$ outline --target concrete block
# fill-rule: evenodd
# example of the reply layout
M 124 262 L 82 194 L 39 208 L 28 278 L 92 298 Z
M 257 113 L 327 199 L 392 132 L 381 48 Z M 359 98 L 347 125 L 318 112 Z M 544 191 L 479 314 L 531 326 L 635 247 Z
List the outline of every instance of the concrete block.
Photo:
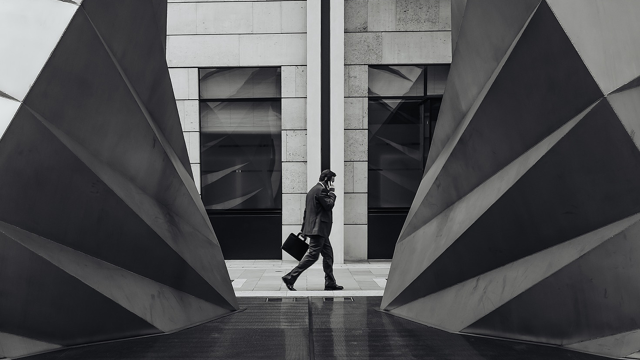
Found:
M 344 161 L 367 161 L 368 157 L 368 130 L 345 130 L 344 136 L 345 142 L 345 152 Z
M 368 212 L 367 203 L 367 194 L 345 194 L 344 205 L 344 215 L 345 213 L 344 221 L 345 225 L 347 224 L 351 225 L 356 224 L 367 224 L 367 216 Z
M 307 97 L 307 66 L 295 66 L 295 97 Z
M 344 254 L 345 260 L 356 261 L 367 259 L 367 248 L 368 242 L 367 225 L 345 225 L 344 230 Z
M 396 0 L 396 31 L 422 31 L 447 30 L 451 30 L 451 0 Z
M 253 33 L 280 33 L 282 25 L 281 8 L 281 2 L 253 2 L 252 7 Z
M 306 34 L 261 34 L 259 35 L 241 35 L 239 38 L 239 62 L 240 66 L 270 66 L 293 65 L 306 65 Z
M 353 188 L 354 186 L 353 192 L 358 193 L 367 193 L 368 189 L 368 162 L 354 162 L 353 177 Z
M 345 0 L 344 3 L 344 12 L 345 32 L 366 32 L 368 28 L 368 0 Z
M 288 130 L 289 129 L 306 129 L 307 119 L 307 115 L 306 98 L 284 98 L 281 100 L 282 106 L 282 129 Z
M 281 95 L 283 98 L 288 97 L 295 97 L 295 89 L 296 75 L 295 66 L 281 66 Z
M 296 225 L 300 226 L 303 221 L 303 213 L 305 209 L 305 200 L 306 194 L 282 194 L 282 220 L 283 224 L 290 225 Z
M 345 33 L 344 39 L 345 47 L 344 55 L 345 59 L 345 64 L 374 64 L 381 63 L 382 59 L 382 54 L 383 38 L 381 33 Z
M 251 2 L 239 2 L 235 3 L 225 2 L 213 2 L 209 3 L 203 3 L 197 4 L 197 34 L 246 34 L 252 32 L 253 22 L 253 7 Z
M 306 97 L 306 84 L 307 86 L 306 66 L 282 66 L 281 69 L 282 97 Z
M 368 5 L 368 31 L 396 31 L 396 0 L 369 0 Z
M 451 62 L 451 35 L 450 31 L 435 31 L 431 32 L 390 32 L 382 34 L 382 54 L 379 64 L 422 64 L 426 63 L 437 64 L 439 63 L 444 64 Z
M 197 22 L 196 15 L 197 14 L 196 9 L 197 4 L 193 3 L 181 3 L 177 4 L 168 4 L 167 9 L 167 35 L 188 34 L 195 34 L 197 30 L 196 26 Z
M 353 193 L 354 191 L 354 162 L 344 162 L 344 193 Z
M 307 134 L 306 130 L 287 130 L 282 132 L 282 161 L 306 161 L 307 153 Z
M 183 131 L 199 131 L 199 102 L 196 100 L 178 100 L 176 102 L 181 123 Z
M 345 97 L 368 97 L 368 66 L 364 65 L 357 65 L 355 66 L 345 66 L 344 70 L 345 78 Z
M 170 68 L 169 72 L 176 100 L 191 99 L 199 99 L 198 88 L 199 90 L 198 83 L 199 82 L 198 75 L 198 69 L 192 68 Z
M 281 3 L 282 19 L 282 33 L 306 33 L 307 24 L 306 23 L 307 17 L 306 10 L 307 6 L 306 1 L 285 1 Z
M 189 68 L 188 70 L 187 68 L 188 76 L 188 99 L 196 99 L 196 100 L 200 98 L 199 93 L 199 76 L 198 69 L 196 68 Z
M 345 111 L 345 129 L 368 129 L 368 98 L 345 98 L 345 103 L 344 107 Z
M 296 193 L 297 194 L 306 194 L 307 190 L 307 166 L 306 162 L 282 162 L 282 189 L 283 193 L 288 194 Z
M 167 36 L 167 62 L 170 67 L 205 67 L 228 66 L 240 66 L 240 40 L 239 35 L 186 35 L 184 36 Z M 225 51 L 220 51 L 220 49 L 225 49 Z
M 183 133 L 190 162 L 191 163 L 200 163 L 200 132 L 185 132 Z
M 174 96 L 177 100 L 182 99 L 189 99 L 188 89 L 189 85 L 188 73 L 188 69 L 182 68 L 169 68 L 169 74 L 171 79 Z

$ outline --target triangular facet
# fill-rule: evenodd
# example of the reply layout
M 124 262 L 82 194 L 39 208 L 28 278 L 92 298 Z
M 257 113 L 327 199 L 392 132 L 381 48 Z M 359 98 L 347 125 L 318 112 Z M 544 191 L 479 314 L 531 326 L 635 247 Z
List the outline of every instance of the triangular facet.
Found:
M 158 283 L 136 274 L 56 243 L 0 221 L 0 232 L 16 241 L 90 287 L 164 332 L 174 331 L 195 323 L 199 323 L 226 314 L 228 310 Z
M 488 81 L 540 2 L 540 0 L 513 1 L 509 0 L 467 0 L 464 10 L 464 20 L 460 26 L 458 38 L 456 44 L 455 61 L 452 65 L 448 77 L 446 92 L 442 103 L 437 125 L 437 130 L 433 139 L 427 163 L 427 169 L 431 166 L 445 145 Z
M 166 13 L 166 9 L 156 10 L 157 2 L 153 0 L 124 1 L 117 6 L 101 0 L 84 0 L 82 7 L 94 27 L 113 55 L 142 102 L 184 167 L 190 174 L 191 170 L 180 124 L 174 121 L 178 116 L 165 57 L 163 44 L 166 34 L 160 35 L 158 29 L 158 16 Z M 139 60 L 144 59 L 144 71 L 140 71 Z M 156 38 L 149 35 L 155 31 L 159 33 Z M 121 41 L 126 37 L 128 41 Z
M 636 87 L 628 90 L 609 95 L 607 99 L 624 127 L 635 144 L 640 150 L 640 87 Z
M 0 60 L 24 63 L 19 66 L 1 66 L 0 77 L 21 88 L 21 96 L 0 86 L 3 127 L 11 121 L 0 141 L 0 220 L 14 237 L 1 240 L 16 246 L 5 246 L 0 254 L 0 276 L 0 285 L 0 332 L 56 344 L 69 345 L 162 332 L 141 318 L 168 332 L 237 309 L 237 303 L 217 240 L 190 173 L 190 168 L 165 59 L 163 43 L 167 4 L 161 0 L 111 1 L 32 0 L 26 10 L 23 1 L 7 0 L 0 3 L 0 20 L 10 7 L 23 9 L 14 16 L 28 25 L 36 21 L 44 34 L 19 33 L 23 27 L 11 25 L 11 21 L 0 21 L 2 44 L 39 50 L 32 59 L 18 48 Z M 12 81 L 4 72 L 17 73 L 25 82 Z M 55 7 L 69 9 L 65 18 Z M 50 23 L 59 24 L 60 32 L 50 27 Z M 154 299 L 155 292 L 167 298 Z M 76 278 L 50 263 L 54 262 Z M 126 296 L 136 294 L 134 302 Z
M 0 331 L 50 344 L 70 345 L 115 339 L 133 335 L 143 335 L 159 333 L 160 331 L 145 321 L 41 257 L 0 232 L 0 299 Z
M 470 121 L 434 182 L 423 199 L 416 197 L 406 223 L 399 240 L 401 241 L 516 158 L 602 97 L 602 94 L 562 29 L 546 4 L 541 4 L 536 11 L 498 75 Z M 544 97 L 546 101 L 536 101 L 536 96 Z
M 179 255 L 121 198 L 97 175 L 57 138 L 22 105 L 11 126 L 0 143 L 0 174 L 8 174 L 12 176 L 0 176 L 0 203 L 12 206 L 0 206 L 0 220 L 11 224 L 97 258 L 208 301 L 217 302 L 221 296 Z M 25 191 L 20 189 L 36 189 L 39 191 Z
M 460 29 L 466 6 L 467 0 L 451 0 L 451 31 L 452 53 L 455 53 L 456 43 L 459 35 Z
M 425 296 L 435 291 L 447 281 L 443 278 L 434 282 L 433 273 L 429 269 L 463 234 L 497 201 L 533 166 L 597 105 L 594 104 L 562 127 L 528 151 L 432 220 L 405 240 L 397 244 L 382 305 L 383 308 L 393 308 Z M 396 262 L 395 259 L 404 259 Z
M 617 88 L 640 76 L 640 35 L 640 21 L 640 3 L 636 0 L 546 0 L 592 74 L 604 93 L 608 94 Z
M 78 11 L 24 103 L 90 151 L 96 157 L 129 179 L 146 193 L 182 215 L 185 222 L 189 223 L 215 242 L 216 239 L 194 184 L 183 166 L 177 161 L 172 161 L 172 148 L 163 143 L 162 132 L 156 132 L 154 120 L 150 120 L 120 70 L 134 65 L 121 66 L 115 63 L 84 11 Z M 167 92 L 171 92 L 168 73 L 166 69 L 157 73 L 154 82 L 163 83 L 160 78 L 166 77 Z M 55 90 L 69 82 L 83 85 L 60 91 Z M 177 112 L 175 110 L 173 120 L 178 122 L 176 128 L 182 140 Z M 163 93 L 162 89 L 150 86 L 158 93 Z M 74 106 L 59 106 L 70 102 Z M 100 72 L 93 71 L 97 67 L 101 68 Z M 175 106 L 176 101 L 168 101 Z M 141 64 L 148 70 L 147 64 Z M 164 57 L 160 51 L 157 55 Z
M 36 353 L 60 348 L 60 345 L 48 343 L 28 338 L 7 333 L 0 332 L 0 358 L 19 356 L 26 353 Z
M 568 348 L 574 349 L 587 352 L 607 355 L 613 357 L 625 357 L 636 353 L 640 348 L 640 330 L 636 330 L 632 331 L 589 340 L 583 342 L 567 345 Z
M 637 290 L 637 275 L 640 271 L 640 247 L 637 240 L 640 236 L 640 224 L 636 224 L 621 233 L 520 295 L 465 329 L 464 332 L 511 338 L 562 345 L 569 345 L 638 330 L 640 319 L 640 312 L 637 305 L 640 301 L 640 294 Z M 626 355 L 634 351 L 631 347 Z
M 635 180 L 640 177 L 640 154 L 606 100 L 601 102 L 548 152 L 499 199 L 462 234 L 406 289 L 405 293 L 433 293 L 519 259 L 607 225 L 618 220 L 640 212 L 640 191 Z M 457 217 L 451 221 L 458 224 L 468 220 Z M 466 208 L 473 208 L 476 204 L 470 203 Z
M 618 88 L 609 95 L 612 95 L 621 92 L 633 89 L 639 87 L 640 87 L 640 75 L 639 77 Z
M 456 332 L 460 331 L 538 283 L 606 241 L 640 221 L 640 214 L 635 215 L 558 245 L 526 257 L 476 277 L 394 309 L 392 313 L 414 318 L 420 322 L 425 322 L 436 327 Z

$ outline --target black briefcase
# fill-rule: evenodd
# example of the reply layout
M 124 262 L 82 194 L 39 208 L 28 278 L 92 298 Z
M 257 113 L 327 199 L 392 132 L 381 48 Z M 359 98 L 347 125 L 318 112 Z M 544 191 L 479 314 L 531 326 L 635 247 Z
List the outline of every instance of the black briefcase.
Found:
M 303 258 L 309 247 L 309 245 L 303 238 L 299 237 L 303 235 L 300 232 L 298 235 L 291 233 L 286 240 L 282 246 L 282 249 L 293 257 L 299 261 Z

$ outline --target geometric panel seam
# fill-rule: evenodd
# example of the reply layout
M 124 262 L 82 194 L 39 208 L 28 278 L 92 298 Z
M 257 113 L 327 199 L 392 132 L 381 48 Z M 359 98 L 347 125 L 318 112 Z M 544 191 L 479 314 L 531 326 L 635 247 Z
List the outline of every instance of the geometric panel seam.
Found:
M 123 69 L 101 35 L 90 17 L 85 13 L 85 15 L 89 21 L 112 61 L 139 107 L 148 123 L 166 154 L 173 167 L 184 186 L 187 190 L 199 212 L 203 218 L 203 223 L 207 225 L 213 233 L 213 230 L 207 216 L 203 205 L 202 205 L 193 180 L 173 149 L 162 132 L 158 127 L 145 105 L 140 98 L 137 92 L 131 83 Z
M 85 148 L 72 139 L 61 130 L 26 105 L 24 105 L 43 125 L 91 171 L 107 185 L 114 193 L 118 195 L 131 210 L 157 234 L 185 261 L 198 273 L 202 275 L 198 268 L 193 266 L 185 257 L 181 255 L 181 251 L 173 246 L 170 241 L 167 241 L 165 234 L 150 222 L 137 207 L 128 201 L 131 200 L 129 196 L 122 196 L 121 192 L 118 187 L 113 184 L 114 180 L 104 176 L 100 170 L 96 168 L 98 166 L 110 172 L 124 182 L 131 188 L 133 188 L 151 205 L 163 210 L 164 212 L 173 214 L 176 218 L 181 219 L 181 218 L 159 203 L 141 189 L 105 163 L 97 159 Z M 196 232 L 194 235 L 198 235 L 202 237 L 202 241 L 206 241 L 211 245 L 219 249 L 219 245 L 205 237 L 190 224 L 183 221 L 173 223 L 169 222 L 167 224 L 171 226 L 181 225 Z M 206 282 L 220 294 L 225 293 L 217 289 L 216 283 L 208 281 Z M 206 280 L 208 276 L 202 276 Z
M 161 319 L 154 316 L 152 311 L 147 311 L 134 304 L 126 304 L 118 301 L 117 291 L 110 290 L 108 291 L 102 290 L 91 284 L 87 280 L 81 278 L 87 276 L 77 272 L 72 265 L 69 269 L 59 266 L 66 262 L 55 261 L 56 248 L 69 254 L 73 254 L 80 259 L 84 258 L 98 265 L 106 268 L 110 273 L 114 272 L 126 273 L 133 281 L 148 285 L 151 284 L 159 289 L 165 288 L 172 293 L 180 297 L 193 304 L 202 304 L 208 307 L 218 308 L 223 309 L 218 306 L 207 301 L 151 279 L 92 256 L 27 231 L 10 224 L 0 222 L 0 232 L 7 236 L 31 251 L 92 289 L 143 320 L 160 331 L 167 332 L 185 328 L 184 324 L 178 328 L 174 328 L 176 324 L 169 324 Z M 42 244 L 50 244 L 47 246 L 52 247 L 53 254 L 49 254 L 42 246 L 36 243 L 30 244 L 35 240 L 23 240 L 15 234 L 11 234 L 11 227 L 20 232 L 31 235 Z M 169 322 L 175 321 L 175 311 L 180 310 L 172 305 L 170 297 L 157 296 L 155 301 L 165 302 L 169 302 L 161 308 L 174 312 L 174 316 L 168 315 Z M 124 298 L 129 298 L 129 295 L 123 294 Z M 190 326 L 188 320 L 185 327 Z M 102 284 L 99 280 L 95 285 Z M 116 277 L 120 279 L 122 276 Z M 204 319 L 207 321 L 212 319 Z
M 422 192 L 424 192 L 423 197 L 426 197 L 428 190 L 431 186 L 425 183 L 433 184 L 436 180 L 437 176 L 444 166 L 456 145 L 460 139 L 476 113 L 484 99 L 489 92 L 500 73 L 519 41 L 522 35 L 535 14 L 540 4 L 539 3 L 529 16 L 496 67 L 469 109 L 466 113 L 454 132 L 440 152 L 430 168 L 428 169 L 421 182 L 416 197 Z M 410 209 L 400 234 L 398 242 L 403 241 L 417 231 L 417 228 L 412 234 L 405 234 L 406 228 L 416 212 L 422 201 L 416 202 L 415 199 Z M 439 166 L 435 166 L 439 161 Z M 432 175 L 428 178 L 431 173 Z

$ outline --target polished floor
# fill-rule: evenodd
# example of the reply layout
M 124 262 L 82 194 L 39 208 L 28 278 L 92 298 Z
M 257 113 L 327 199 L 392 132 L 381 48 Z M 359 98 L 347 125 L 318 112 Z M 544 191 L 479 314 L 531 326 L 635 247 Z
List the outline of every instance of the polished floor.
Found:
M 374 260 L 353 262 L 334 265 L 334 275 L 338 283 L 345 287 L 341 292 L 324 291 L 324 275 L 322 267 L 322 258 L 302 274 L 295 284 L 296 292 L 288 291 L 285 285 L 281 282 L 281 277 L 287 273 L 297 265 L 297 261 L 277 260 L 225 260 L 235 292 L 238 297 L 269 297 L 328 296 L 382 296 L 386 283 L 390 267 L 390 261 L 378 261 Z
M 280 298 L 243 297 L 238 300 L 245 310 L 220 319 L 172 334 L 142 338 L 74 348 L 26 358 L 30 360 L 145 359 L 199 360 L 214 359 L 392 359 L 474 360 L 487 359 L 503 360 L 512 359 L 593 360 L 602 358 L 552 347 L 453 334 L 431 328 L 378 311 L 381 297 L 327 298 L 318 297 Z

